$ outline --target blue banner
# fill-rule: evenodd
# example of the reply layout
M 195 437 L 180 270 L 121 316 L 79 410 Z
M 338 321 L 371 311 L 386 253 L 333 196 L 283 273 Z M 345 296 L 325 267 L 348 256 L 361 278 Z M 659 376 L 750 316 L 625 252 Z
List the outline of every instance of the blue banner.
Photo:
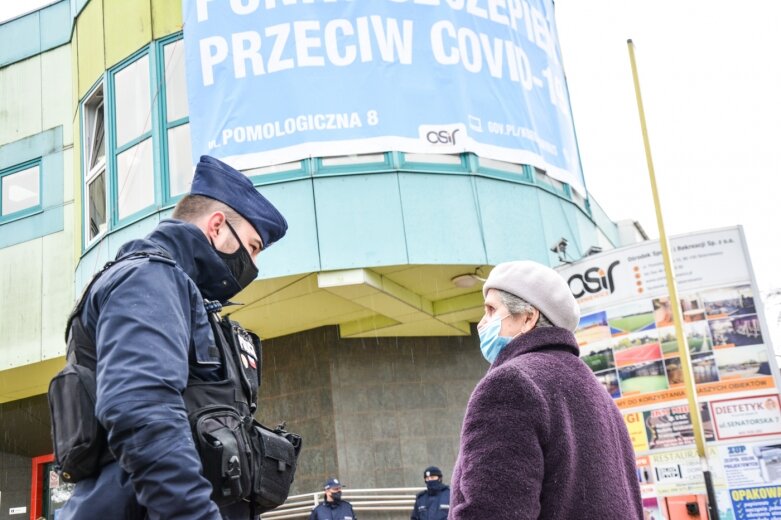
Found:
M 781 486 L 765 486 L 730 490 L 730 495 L 734 510 L 735 520 L 751 520 L 755 519 L 774 520 L 781 520 Z
M 312 157 L 368 153 L 393 150 L 417 153 L 458 153 L 468 151 L 497 160 L 530 164 L 584 192 L 569 102 L 561 63 L 552 0 L 183 0 L 185 46 L 193 157 L 206 153 L 220 157 L 241 169 L 265 166 Z

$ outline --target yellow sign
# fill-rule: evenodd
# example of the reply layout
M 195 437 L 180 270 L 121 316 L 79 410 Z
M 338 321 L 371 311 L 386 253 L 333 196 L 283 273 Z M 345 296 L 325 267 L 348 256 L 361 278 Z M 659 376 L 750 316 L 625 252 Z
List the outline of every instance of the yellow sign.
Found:
M 643 421 L 643 413 L 641 412 L 624 414 L 624 418 L 635 452 L 647 451 L 649 449 L 644 422 Z

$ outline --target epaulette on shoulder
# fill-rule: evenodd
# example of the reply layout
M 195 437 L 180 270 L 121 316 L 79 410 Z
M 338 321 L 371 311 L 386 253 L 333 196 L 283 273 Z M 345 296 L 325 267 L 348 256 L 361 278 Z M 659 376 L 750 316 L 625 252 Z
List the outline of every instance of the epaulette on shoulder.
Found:
M 177 265 L 176 261 L 169 257 L 156 254 L 150 254 L 148 257 L 149 261 L 158 262 L 164 263 L 173 266 Z

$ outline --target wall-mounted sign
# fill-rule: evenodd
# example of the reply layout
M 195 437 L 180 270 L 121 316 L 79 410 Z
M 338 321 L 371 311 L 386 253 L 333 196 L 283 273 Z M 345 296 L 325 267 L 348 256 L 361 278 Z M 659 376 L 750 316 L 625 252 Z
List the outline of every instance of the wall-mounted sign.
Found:
M 204 152 L 222 158 L 240 169 L 272 165 L 306 158 L 395 150 L 419 153 L 457 153 L 468 151 L 499 160 L 534 165 L 585 194 L 551 0 L 529 0 L 506 2 L 401 2 L 394 0 L 311 2 L 184 0 L 183 5 L 188 92 L 194 160 Z
M 730 228 L 675 237 L 670 240 L 684 329 L 699 406 L 699 411 L 722 518 L 777 518 L 773 516 L 750 516 L 777 509 L 772 495 L 781 485 L 781 406 L 774 353 L 762 317 L 762 312 L 741 228 Z M 684 384 L 683 370 L 666 283 L 660 246 L 655 240 L 593 256 L 558 269 L 580 304 L 581 318 L 576 334 L 581 350 L 581 357 L 622 411 L 638 458 L 638 469 L 645 498 L 659 497 L 659 503 L 668 503 L 667 498 L 701 493 L 704 488 L 700 464 L 694 449 L 694 436 Z M 733 445 L 737 442 L 756 441 L 762 444 Z

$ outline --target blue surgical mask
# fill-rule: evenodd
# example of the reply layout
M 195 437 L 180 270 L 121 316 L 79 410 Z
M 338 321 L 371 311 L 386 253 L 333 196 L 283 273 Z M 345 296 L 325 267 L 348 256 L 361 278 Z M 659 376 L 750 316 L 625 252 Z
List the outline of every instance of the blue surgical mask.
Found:
M 492 364 L 503 349 L 511 340 L 511 337 L 503 336 L 499 335 L 502 320 L 510 315 L 503 316 L 505 317 L 495 319 L 487 324 L 481 329 L 478 330 L 480 341 L 480 348 L 483 356 L 488 362 Z

